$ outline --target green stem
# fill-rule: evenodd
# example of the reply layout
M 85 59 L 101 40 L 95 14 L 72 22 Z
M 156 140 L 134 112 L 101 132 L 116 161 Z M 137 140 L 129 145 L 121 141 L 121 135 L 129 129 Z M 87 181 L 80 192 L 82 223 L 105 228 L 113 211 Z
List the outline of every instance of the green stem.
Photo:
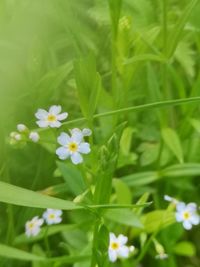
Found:
M 162 101 L 135 106 L 130 107 L 126 108 L 118 109 L 117 110 L 100 113 L 93 116 L 93 119 L 96 119 L 102 117 L 106 117 L 111 116 L 117 114 L 123 113 L 143 110 L 155 108 L 162 108 L 166 107 L 177 106 L 183 104 L 189 103 L 198 102 L 200 101 L 200 97 L 193 97 L 189 98 L 179 99 L 172 100 Z M 63 123 L 63 125 L 66 125 L 74 123 L 83 122 L 87 120 L 84 118 L 80 118 L 78 119 L 73 120 Z
M 93 239 L 92 246 L 93 250 L 96 248 L 96 245 L 98 237 L 99 221 L 98 219 L 95 223 L 94 228 L 93 235 Z M 90 267 L 96 267 L 96 261 L 95 252 L 96 251 L 92 251 L 92 255 Z
M 190 98 L 186 98 L 170 100 L 154 102 L 152 103 L 144 104 L 136 106 L 132 106 L 127 108 L 124 108 L 106 112 L 101 113 L 93 115 L 93 119 L 99 119 L 97 118 L 112 116 L 116 114 L 122 114 L 128 112 L 136 112 L 150 109 L 159 108 L 165 108 L 173 106 L 178 106 L 183 104 L 187 104 L 191 103 L 200 102 L 200 97 L 192 97 Z M 63 127 L 65 125 L 67 126 L 72 124 L 76 124 L 84 122 L 88 121 L 87 120 L 87 119 L 83 117 L 81 118 L 80 118 L 69 121 L 62 123 Z M 37 132 L 48 130 L 48 128 L 41 128 L 36 130 L 39 131 Z
M 44 234 L 44 240 L 47 253 L 47 256 L 50 257 L 51 255 L 51 254 L 48 238 L 48 234 L 49 226 L 47 226 Z

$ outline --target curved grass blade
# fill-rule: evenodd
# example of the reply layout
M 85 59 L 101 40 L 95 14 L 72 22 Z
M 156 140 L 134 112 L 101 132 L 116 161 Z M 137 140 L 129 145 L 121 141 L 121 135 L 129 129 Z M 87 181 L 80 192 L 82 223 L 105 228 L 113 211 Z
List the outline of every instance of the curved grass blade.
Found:
M 1 257 L 5 257 L 10 259 L 11 258 L 26 261 L 44 261 L 46 258 L 39 256 L 23 251 L 16 248 L 11 247 L 3 244 L 0 244 L 0 255 Z
M 39 193 L 26 189 L 9 184 L 4 182 L 0 182 L 0 202 L 2 202 L 11 204 L 15 205 L 46 209 L 47 208 L 59 209 L 66 210 L 74 210 L 81 209 L 83 208 L 79 206 L 70 201 L 60 199 L 43 195 Z
M 97 119 L 103 117 L 111 116 L 113 115 L 127 113 L 131 112 L 135 112 L 153 109 L 158 108 L 165 108 L 169 107 L 176 106 L 193 103 L 198 102 L 200 102 L 200 97 L 191 97 L 189 98 L 184 98 L 171 100 L 161 101 L 145 104 L 134 106 L 129 107 L 106 112 L 101 113 L 93 115 L 93 119 Z M 82 118 L 84 117 L 69 121 L 63 123 L 63 125 L 67 125 L 81 123 L 86 121 L 86 118 Z M 40 131 L 44 131 L 46 129 L 39 129 Z

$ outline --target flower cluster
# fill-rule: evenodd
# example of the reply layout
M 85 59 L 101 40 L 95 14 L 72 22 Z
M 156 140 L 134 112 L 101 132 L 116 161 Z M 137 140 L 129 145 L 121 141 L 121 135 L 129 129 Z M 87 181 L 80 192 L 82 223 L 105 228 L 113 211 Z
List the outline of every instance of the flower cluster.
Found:
M 10 144 L 15 144 L 21 141 L 22 142 L 30 140 L 34 142 L 38 142 L 40 138 L 39 134 L 35 131 L 30 131 L 26 125 L 22 124 L 18 124 L 17 127 L 17 131 L 11 132 L 10 135 Z
M 176 221 L 182 223 L 184 228 L 187 230 L 193 229 L 192 228 L 193 225 L 198 225 L 200 222 L 200 217 L 198 213 L 198 208 L 196 203 L 191 203 L 187 204 L 183 202 L 181 202 L 175 199 L 168 196 L 164 196 L 164 199 L 171 202 L 175 205 L 176 209 L 175 215 L 176 219 Z
M 25 227 L 25 235 L 26 233 L 27 237 L 34 236 L 38 235 L 41 230 L 41 226 L 43 225 L 44 221 L 45 221 L 47 225 L 57 224 L 61 222 L 62 220 L 61 215 L 62 217 L 62 212 L 61 210 L 47 209 L 43 214 L 43 218 L 39 218 L 38 216 L 35 217 L 31 220 L 26 222 Z
M 77 128 L 69 130 L 69 134 L 65 132 L 63 132 L 58 136 L 57 141 L 60 146 L 56 149 L 56 153 L 60 160 L 64 160 L 70 158 L 74 164 L 78 164 L 83 162 L 83 158 L 81 154 L 86 154 L 90 153 L 91 149 L 90 148 L 90 144 L 84 141 L 84 138 L 90 136 L 92 133 L 90 129 L 86 128 L 82 130 Z M 68 113 L 66 112 L 61 113 L 62 109 L 60 105 L 52 105 L 47 112 L 45 109 L 38 109 L 34 116 L 37 118 L 36 124 L 41 128 L 58 128 L 62 126 L 61 121 L 65 120 L 68 116 Z M 15 144 L 19 142 L 25 142 L 29 140 L 34 142 L 38 142 L 40 138 L 38 131 L 30 131 L 26 125 L 22 124 L 17 124 L 17 132 L 12 132 L 10 135 L 10 143 Z
M 133 247 L 135 246 L 130 246 L 130 247 L 125 244 L 128 242 L 128 238 L 125 236 L 121 234 L 117 237 L 116 237 L 114 233 L 110 233 L 109 247 L 108 251 L 109 259 L 111 262 L 115 262 L 118 258 L 128 258 L 131 252 L 133 252 L 135 248 Z

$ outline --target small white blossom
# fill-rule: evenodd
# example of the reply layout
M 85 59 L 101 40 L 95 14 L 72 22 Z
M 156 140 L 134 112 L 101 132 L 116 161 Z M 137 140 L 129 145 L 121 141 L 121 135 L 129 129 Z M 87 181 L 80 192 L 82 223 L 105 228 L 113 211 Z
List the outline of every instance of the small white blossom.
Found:
M 76 164 L 83 162 L 83 159 L 81 154 L 86 154 L 90 153 L 90 144 L 86 142 L 84 142 L 82 133 L 80 130 L 80 132 L 76 130 L 77 131 L 73 131 L 71 137 L 66 133 L 64 132 L 63 131 L 57 139 L 58 143 L 62 146 L 56 150 L 56 153 L 61 160 L 64 160 L 70 157 L 73 163 Z
M 116 237 L 114 233 L 110 233 L 109 249 L 108 250 L 109 259 L 111 262 L 115 262 L 117 259 L 118 258 L 128 258 L 130 254 L 130 253 L 134 251 L 134 246 L 128 247 L 126 244 L 128 240 L 129 239 L 125 236 L 121 234 L 117 237 Z
M 60 210 L 48 209 L 44 212 L 43 217 L 48 225 L 57 224 L 61 222 L 62 220 L 61 216 L 62 214 L 62 210 Z
M 157 259 L 164 260 L 168 258 L 168 254 L 165 253 L 165 250 L 163 246 L 155 239 L 153 239 L 154 244 L 156 252 L 157 252 L 157 255 L 154 257 Z
M 186 203 L 180 202 L 179 202 L 176 207 L 176 212 L 175 217 L 176 215 L 176 220 L 177 222 L 181 222 L 183 223 L 183 227 L 187 230 L 189 230 L 191 229 L 193 225 L 198 225 L 200 222 L 200 217 L 197 212 L 197 205 L 194 203 L 184 204 Z
M 34 142 L 38 142 L 40 138 L 39 134 L 36 132 L 30 132 L 29 136 L 29 140 L 30 139 Z
M 38 120 L 36 122 L 39 127 L 44 128 L 49 127 L 47 126 L 54 128 L 58 128 L 62 125 L 61 124 L 60 120 L 61 121 L 67 118 L 68 117 L 68 113 L 67 112 L 61 113 L 61 106 L 59 105 L 54 105 L 49 108 L 49 111 L 47 111 L 43 109 L 38 109 L 38 110 L 35 114 L 35 115 Z
M 16 141 L 20 141 L 22 138 L 21 134 L 16 133 L 14 137 L 14 138 Z
M 77 133 L 75 132 L 80 133 L 82 133 L 83 137 L 86 136 L 91 136 L 92 132 L 89 128 L 85 128 L 82 130 L 81 130 L 78 128 L 73 128 L 75 129 L 71 129 L 70 132 L 72 134 Z
M 23 124 L 19 124 L 17 125 L 17 129 L 19 132 L 23 132 L 27 130 L 27 127 Z
M 40 232 L 41 228 L 42 225 L 44 221 L 43 219 L 39 219 L 37 215 L 36 217 L 34 217 L 31 221 L 27 221 L 25 225 L 25 232 L 28 237 L 33 236 L 35 236 Z
M 92 135 L 92 131 L 88 128 L 84 128 L 82 131 L 83 136 L 91 136 Z
M 15 138 L 16 134 L 19 134 L 16 132 L 11 132 L 10 134 L 10 138 Z
M 174 198 L 167 195 L 164 195 L 164 200 L 165 200 L 172 203 L 176 205 L 180 202 Z
M 156 255 L 155 258 L 157 259 L 164 260 L 168 258 L 168 254 L 164 253 L 160 253 Z

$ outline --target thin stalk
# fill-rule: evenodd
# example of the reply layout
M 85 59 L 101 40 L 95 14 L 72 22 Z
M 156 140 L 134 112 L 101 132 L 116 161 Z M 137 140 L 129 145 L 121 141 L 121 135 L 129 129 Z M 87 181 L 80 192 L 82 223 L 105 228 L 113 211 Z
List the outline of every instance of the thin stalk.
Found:
M 95 223 L 94 227 L 93 236 L 92 248 L 94 249 L 96 246 L 98 235 L 99 224 L 99 220 L 98 219 Z M 92 251 L 92 255 L 90 267 L 96 267 L 96 259 L 94 251 Z
M 170 100 L 154 102 L 152 103 L 144 104 L 136 106 L 130 106 L 132 107 L 118 109 L 111 111 L 101 113 L 93 115 L 93 120 L 103 117 L 113 116 L 113 115 L 126 113 L 129 112 L 136 112 L 150 109 L 161 108 L 165 108 L 173 106 L 177 106 L 191 103 L 200 102 L 200 97 L 189 97 L 191 98 L 186 98 Z M 87 119 L 83 117 L 81 118 L 80 118 L 64 122 L 65 123 L 62 123 L 63 126 L 67 126 L 72 124 L 76 124 L 85 122 L 88 120 Z M 34 130 L 39 132 L 41 131 L 50 130 L 47 128 L 41 128 Z
M 47 253 L 47 256 L 50 257 L 51 255 L 50 247 L 48 239 L 48 232 L 49 228 L 47 225 L 44 235 L 44 240 Z

